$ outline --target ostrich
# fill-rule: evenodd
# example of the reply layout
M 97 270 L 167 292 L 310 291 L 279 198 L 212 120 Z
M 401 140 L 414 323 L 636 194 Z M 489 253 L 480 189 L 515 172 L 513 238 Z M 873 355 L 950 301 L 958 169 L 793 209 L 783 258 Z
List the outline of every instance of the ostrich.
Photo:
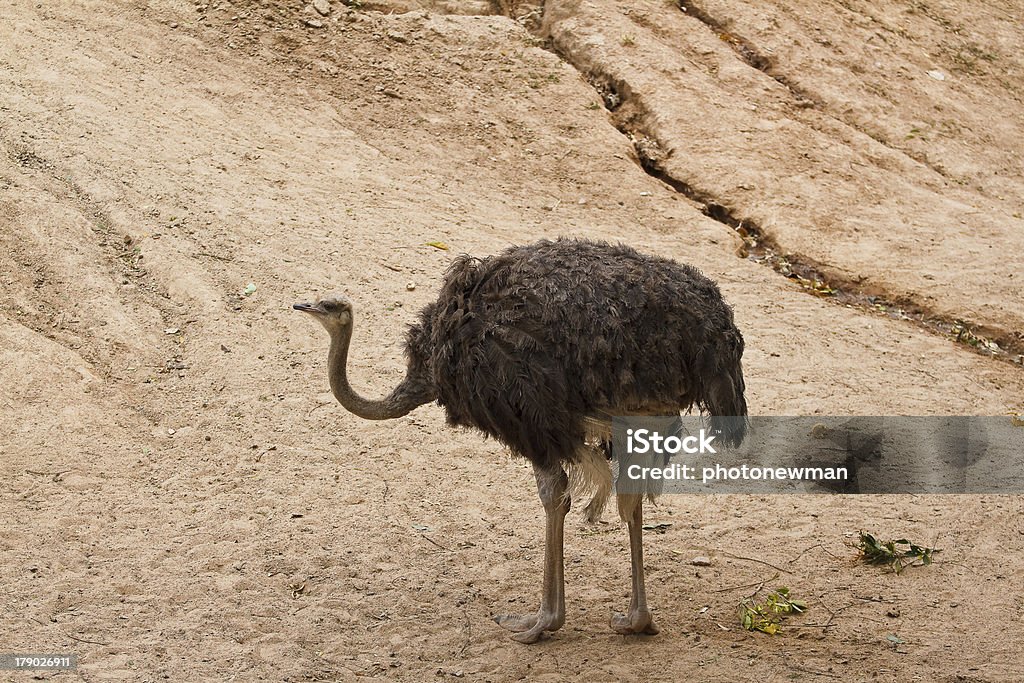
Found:
M 347 410 L 364 419 L 378 420 L 402 417 L 420 405 L 435 401 L 446 410 L 448 424 L 476 428 L 497 439 L 532 463 L 539 495 L 546 514 L 542 599 L 537 613 L 494 617 L 519 642 L 531 643 L 564 624 L 563 528 L 573 492 L 592 493 L 585 515 L 596 522 L 613 487 L 609 460 L 612 415 L 677 415 L 695 407 L 710 415 L 710 426 L 727 445 L 739 445 L 747 428 L 742 367 L 743 339 L 716 284 L 691 266 L 637 252 L 628 246 L 565 238 L 513 247 L 484 259 L 462 256 L 451 264 L 437 300 L 425 307 L 406 335 L 407 374 L 385 398 L 369 401 L 348 384 L 346 364 L 353 327 L 353 305 L 343 297 L 293 305 L 316 318 L 330 334 L 329 379 L 334 396 Z M 631 553 L 632 595 L 627 613 L 613 615 L 610 628 L 622 634 L 659 632 L 646 602 L 642 544 L 642 494 L 619 493 L 616 506 L 627 525 Z

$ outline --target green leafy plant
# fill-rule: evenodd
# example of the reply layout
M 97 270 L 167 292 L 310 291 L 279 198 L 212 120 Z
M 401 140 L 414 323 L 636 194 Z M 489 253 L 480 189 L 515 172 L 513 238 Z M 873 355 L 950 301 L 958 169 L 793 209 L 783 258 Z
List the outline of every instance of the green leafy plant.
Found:
M 895 573 L 899 574 L 906 568 L 910 566 L 925 566 L 931 564 L 934 554 L 942 550 L 918 545 L 906 539 L 901 539 L 886 541 L 881 541 L 871 534 L 864 532 L 860 532 L 860 541 L 858 547 L 865 562 L 869 564 L 890 566 Z
M 780 587 L 768 594 L 762 602 L 757 602 L 751 598 L 744 599 L 741 603 L 739 617 L 745 630 L 758 631 L 773 635 L 781 631 L 781 621 L 788 615 L 801 613 L 807 610 L 807 606 L 804 601 L 792 598 L 788 587 Z

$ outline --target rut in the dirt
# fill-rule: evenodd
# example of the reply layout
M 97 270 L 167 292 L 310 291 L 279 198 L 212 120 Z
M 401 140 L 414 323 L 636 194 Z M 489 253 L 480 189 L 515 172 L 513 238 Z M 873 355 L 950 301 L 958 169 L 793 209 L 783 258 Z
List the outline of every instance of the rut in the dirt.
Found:
M 121 232 L 105 207 L 85 190 L 66 169 L 40 151 L 22 142 L 0 138 L 0 154 L 4 154 L 24 171 L 29 182 L 55 199 L 71 207 L 87 222 L 89 233 L 101 258 L 96 267 L 111 281 L 124 285 L 131 284 L 131 289 L 115 287 L 121 303 L 128 308 L 141 303 L 159 312 L 166 326 L 170 327 L 179 316 L 168 293 L 141 263 L 142 251 L 130 235 Z M 90 344 L 88 335 L 74 321 L 75 317 L 68 305 L 67 286 L 60 278 L 68 276 L 55 270 L 40 257 L 22 259 L 19 265 L 25 269 L 35 267 L 35 304 L 39 312 L 34 315 L 23 314 L 18 306 L 13 309 L 13 317 L 40 336 L 73 350 L 87 360 L 100 376 L 109 377 L 116 375 L 114 368 L 125 359 L 115 360 L 124 351 L 115 344 Z M 34 249 L 33 240 L 14 237 L 10 243 L 9 254 L 13 256 Z M 167 369 L 174 369 L 181 364 L 180 347 L 169 339 Z M 0 297 L 0 308 L 8 304 Z

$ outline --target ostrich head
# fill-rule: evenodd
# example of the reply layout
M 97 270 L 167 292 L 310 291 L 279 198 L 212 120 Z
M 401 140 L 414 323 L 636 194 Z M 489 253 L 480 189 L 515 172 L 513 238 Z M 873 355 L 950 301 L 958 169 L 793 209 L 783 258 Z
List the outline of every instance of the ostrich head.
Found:
M 308 303 L 297 303 L 293 305 L 294 309 L 311 314 L 331 334 L 350 330 L 352 323 L 352 304 L 348 299 L 342 296 L 321 299 L 314 304 Z
M 328 356 L 328 373 L 332 391 L 340 403 L 351 412 L 366 419 L 390 419 L 406 415 L 417 406 L 435 400 L 436 396 L 430 377 L 422 371 L 422 362 L 417 363 L 410 359 L 410 370 L 400 384 L 381 400 L 370 400 L 361 396 L 350 386 L 346 371 L 346 363 L 353 330 L 353 308 L 351 302 L 342 296 L 323 299 L 315 303 L 295 303 L 293 308 L 311 315 L 326 329 L 332 339 Z

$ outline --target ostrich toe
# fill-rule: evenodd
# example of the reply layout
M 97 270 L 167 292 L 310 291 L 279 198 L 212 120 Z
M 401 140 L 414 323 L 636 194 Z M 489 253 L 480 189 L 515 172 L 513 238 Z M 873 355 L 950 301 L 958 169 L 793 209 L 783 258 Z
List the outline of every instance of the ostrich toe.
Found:
M 653 635 L 658 634 L 660 630 L 655 623 L 652 614 L 648 611 L 644 610 L 642 611 L 638 610 L 625 614 L 616 614 L 611 618 L 610 623 L 611 628 L 618 633 L 623 635 L 640 634 Z
M 513 632 L 512 638 L 522 643 L 535 643 L 545 631 L 554 631 L 560 629 L 564 622 L 564 618 L 559 619 L 557 615 L 540 611 L 534 614 L 522 615 L 500 615 L 493 617 L 496 623 L 506 629 Z

